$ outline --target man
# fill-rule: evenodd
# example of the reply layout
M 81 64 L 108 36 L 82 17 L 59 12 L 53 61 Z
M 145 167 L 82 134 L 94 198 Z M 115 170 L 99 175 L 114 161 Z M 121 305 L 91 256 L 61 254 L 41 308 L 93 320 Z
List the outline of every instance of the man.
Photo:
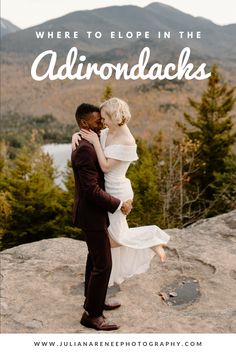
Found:
M 80 227 L 85 233 L 88 252 L 85 275 L 85 295 L 84 312 L 81 319 L 81 325 L 98 330 L 115 330 L 119 328 L 116 324 L 108 322 L 103 315 L 103 310 L 111 310 L 119 307 L 120 303 L 106 303 L 105 301 L 112 264 L 111 253 L 108 231 L 109 221 L 107 212 L 113 213 L 119 209 L 126 215 L 131 211 L 131 201 L 124 202 L 106 193 L 104 189 L 104 175 L 99 165 L 96 153 L 92 144 L 87 141 L 82 139 L 79 145 L 72 153 L 72 164 L 75 181 L 75 196 L 73 216 L 74 225 Z M 75 116 L 80 129 L 90 129 L 99 134 L 103 126 L 99 108 L 92 105 L 83 103 L 77 108 Z

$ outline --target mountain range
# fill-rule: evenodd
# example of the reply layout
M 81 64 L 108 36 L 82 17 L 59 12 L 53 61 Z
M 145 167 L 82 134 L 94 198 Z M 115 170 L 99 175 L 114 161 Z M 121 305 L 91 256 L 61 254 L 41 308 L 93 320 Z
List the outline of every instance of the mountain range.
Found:
M 122 62 L 137 63 L 140 51 L 146 46 L 150 47 L 152 55 L 150 62 L 166 63 L 171 62 L 177 63 L 181 51 L 186 45 L 191 48 L 191 63 L 207 62 L 209 68 L 213 63 L 217 63 L 224 79 L 232 85 L 236 84 L 236 24 L 220 26 L 202 17 L 194 17 L 169 6 L 155 2 L 143 8 L 136 6 L 113 6 L 86 11 L 77 11 L 55 19 L 50 20 L 36 26 L 5 35 L 1 40 L 2 72 L 2 86 L 1 109 L 3 113 L 16 112 L 24 116 L 41 116 L 45 114 L 51 114 L 61 122 L 74 122 L 74 110 L 79 102 L 90 102 L 99 105 L 107 84 L 111 84 L 113 95 L 124 99 L 130 104 L 133 118 L 130 123 L 133 132 L 147 136 L 154 133 L 157 129 L 161 129 L 171 135 L 171 129 L 176 130 L 175 121 L 180 119 L 188 106 L 188 97 L 198 100 L 206 86 L 206 81 L 193 81 L 182 80 L 177 82 L 151 81 L 129 81 L 112 79 L 108 82 L 93 76 L 90 80 L 59 80 L 51 81 L 46 79 L 40 82 L 33 80 L 30 73 L 30 69 L 35 57 L 43 51 L 50 49 L 56 50 L 59 57 L 59 64 L 64 62 L 69 49 L 74 46 L 87 56 L 87 62 Z M 128 32 L 150 32 L 150 38 L 117 39 L 111 39 L 109 35 L 111 31 L 124 35 Z M 61 38 L 55 39 L 36 39 L 35 31 L 46 32 L 61 32 Z M 201 39 L 181 39 L 177 36 L 179 31 L 191 31 L 195 33 L 201 31 Z M 100 31 L 104 35 L 99 39 L 88 39 L 86 31 Z M 67 30 L 73 37 L 73 31 L 78 32 L 78 38 L 65 39 L 64 34 Z M 158 38 L 158 33 L 166 32 L 171 32 L 171 39 Z M 236 106 L 232 114 L 236 115 Z
M 209 58 L 233 64 L 235 62 L 236 50 L 236 24 L 220 26 L 202 17 L 194 17 L 188 14 L 182 12 L 170 6 L 155 2 L 143 8 L 136 6 L 114 6 L 84 11 L 77 11 L 58 18 L 47 21 L 39 25 L 13 33 L 11 33 L 4 37 L 2 41 L 2 52 L 15 53 L 25 56 L 32 54 L 38 54 L 45 50 L 50 49 L 56 50 L 59 56 L 64 56 L 72 46 L 78 47 L 82 53 L 95 60 L 103 62 L 106 58 L 111 61 L 115 61 L 121 58 L 131 61 L 134 56 L 146 45 L 152 49 L 153 58 L 168 62 L 173 56 L 177 56 L 184 46 L 191 46 L 194 58 Z M 110 31 L 118 33 L 124 34 L 130 31 L 135 32 L 150 31 L 150 39 L 146 39 L 142 38 L 138 39 L 110 39 Z M 58 30 L 62 33 L 62 38 L 54 39 L 36 39 L 35 31 L 46 32 L 54 32 L 54 36 Z M 179 35 L 179 31 L 192 31 L 194 32 L 201 31 L 201 39 L 190 39 L 184 38 L 180 40 Z M 88 39 L 86 31 L 100 31 L 104 35 L 99 39 Z M 75 30 L 79 33 L 79 38 L 64 39 L 63 35 L 65 31 L 69 32 L 71 36 Z M 164 31 L 171 31 L 171 39 L 158 38 L 159 31 L 162 35 Z
M 10 33 L 12 33 L 16 32 L 20 30 L 20 28 L 14 25 L 14 24 L 7 20 L 2 18 L 0 18 L 0 30 L 1 38 Z

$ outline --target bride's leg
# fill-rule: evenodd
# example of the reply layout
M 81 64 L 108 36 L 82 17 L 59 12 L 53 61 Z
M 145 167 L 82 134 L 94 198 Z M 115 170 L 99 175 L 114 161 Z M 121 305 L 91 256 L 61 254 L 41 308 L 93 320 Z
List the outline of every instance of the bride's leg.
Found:
M 163 244 L 159 244 L 161 245 L 158 245 L 151 247 L 154 252 L 159 255 L 161 262 L 165 262 L 167 257 L 166 258 L 166 254 L 164 250 L 165 245 Z

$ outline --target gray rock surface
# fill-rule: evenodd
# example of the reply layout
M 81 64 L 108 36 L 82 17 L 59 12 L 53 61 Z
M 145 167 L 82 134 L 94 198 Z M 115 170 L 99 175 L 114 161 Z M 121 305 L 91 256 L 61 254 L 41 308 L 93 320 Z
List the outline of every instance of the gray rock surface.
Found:
M 165 264 L 161 264 L 157 256 L 153 258 L 150 268 L 147 273 L 135 276 L 123 282 L 120 286 L 109 288 L 108 297 L 114 297 L 122 303 L 121 307 L 114 311 L 106 312 L 106 316 L 121 326 L 118 333 L 227 333 L 236 331 L 236 303 L 235 299 L 236 289 L 236 261 L 236 210 L 210 219 L 200 221 L 184 230 L 173 229 L 168 231 L 171 236 L 167 251 L 168 260 Z M 95 331 L 80 326 L 80 318 L 82 313 L 84 272 L 86 256 L 86 243 L 66 238 L 44 240 L 19 246 L 1 252 L 1 329 L 2 333 L 87 333 Z M 166 305 L 159 294 L 161 289 L 182 275 L 194 277 L 199 281 L 201 294 L 197 302 L 181 308 Z

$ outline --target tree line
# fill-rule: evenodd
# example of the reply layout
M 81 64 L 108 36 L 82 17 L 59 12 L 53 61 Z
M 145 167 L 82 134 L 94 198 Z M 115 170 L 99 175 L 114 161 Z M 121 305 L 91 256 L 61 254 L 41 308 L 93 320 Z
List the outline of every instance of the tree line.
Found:
M 184 227 L 200 219 L 214 216 L 236 208 L 236 155 L 234 151 L 236 139 L 236 135 L 232 119 L 231 112 L 236 100 L 234 95 L 235 87 L 230 87 L 222 81 L 217 66 L 213 66 L 207 88 L 203 93 L 199 102 L 189 98 L 189 102 L 194 114 L 184 113 L 184 123 L 177 122 L 177 126 L 182 132 L 180 139 L 173 139 L 168 145 L 164 145 L 162 136 L 159 132 L 150 144 L 140 138 L 138 145 L 140 160 L 130 168 L 129 173 L 135 193 L 135 201 L 133 211 L 129 218 L 131 225 L 150 223 L 154 223 L 166 228 L 175 227 Z
M 76 128 L 76 124 L 67 124 L 59 122 L 56 118 L 49 114 L 41 116 L 22 115 L 14 112 L 9 112 L 2 115 L 1 120 L 1 132 L 0 139 L 5 141 L 8 147 L 8 153 L 10 158 L 14 158 L 18 150 L 29 142 L 40 145 L 44 144 L 53 143 L 66 143 L 70 142 L 71 138 L 71 134 Z

